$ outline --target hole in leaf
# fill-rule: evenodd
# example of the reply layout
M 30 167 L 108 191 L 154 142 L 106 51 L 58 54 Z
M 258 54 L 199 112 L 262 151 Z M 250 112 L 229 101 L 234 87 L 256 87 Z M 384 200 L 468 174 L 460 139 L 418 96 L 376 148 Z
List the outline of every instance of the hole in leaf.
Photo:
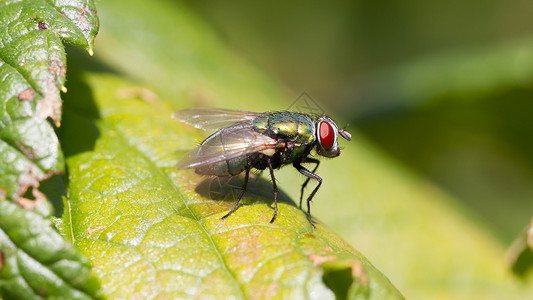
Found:
M 324 268 L 324 273 L 322 279 L 325 284 L 335 295 L 335 299 L 347 299 L 348 291 L 353 281 L 352 273 L 351 268 L 338 269 Z
M 46 203 L 46 196 L 41 192 L 40 192 L 38 188 L 30 185 L 31 186 L 23 187 L 26 189 L 22 195 L 16 199 L 17 204 L 25 209 L 29 210 L 33 210 L 37 208 L 43 208 L 44 206 L 40 204 Z M 48 214 L 43 211 L 44 215 Z
M 65 177 L 61 174 L 57 174 L 41 182 L 39 190 L 43 193 L 52 205 L 54 210 L 54 216 L 58 218 L 62 216 L 64 211 L 64 207 L 63 198 L 66 197 Z
M 34 201 L 36 200 L 33 194 L 33 188 L 34 188 L 33 186 L 29 186 L 26 190 L 24 194 L 22 196 L 23 198 Z
M 519 254 L 516 259 L 512 266 L 512 270 L 514 274 L 520 277 L 524 277 L 533 267 L 533 254 L 531 250 L 529 248 L 525 247 Z

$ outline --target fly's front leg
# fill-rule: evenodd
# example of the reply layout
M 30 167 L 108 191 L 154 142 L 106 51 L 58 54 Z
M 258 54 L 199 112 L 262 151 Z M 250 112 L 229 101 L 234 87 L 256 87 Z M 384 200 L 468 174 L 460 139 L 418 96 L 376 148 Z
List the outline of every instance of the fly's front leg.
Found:
M 273 223 L 276 218 L 277 214 L 277 200 L 278 190 L 276 182 L 274 175 L 272 164 L 270 158 L 267 161 L 273 185 L 274 199 L 274 213 L 272 218 L 269 223 Z
M 310 158 L 306 158 L 301 162 L 306 163 L 314 163 L 316 164 L 314 168 L 311 172 L 311 173 L 315 173 L 318 167 L 320 162 L 318 159 Z M 299 204 L 300 210 L 302 207 L 302 202 L 303 198 L 304 190 L 311 178 L 309 176 L 305 181 L 301 187 L 301 192 Z
M 225 215 L 220 219 L 224 219 L 231 215 L 234 212 L 238 205 L 240 201 L 244 195 L 247 189 L 247 185 L 249 177 L 249 175 L 251 167 L 251 163 L 252 162 L 248 161 L 247 166 L 245 172 L 244 182 L 239 195 L 231 210 Z
M 300 162 L 294 162 L 293 165 L 300 173 L 304 175 L 310 179 L 314 179 L 318 181 L 318 184 L 312 192 L 307 199 L 308 217 L 308 219 L 313 228 L 316 228 L 311 218 L 310 207 L 310 203 L 312 199 L 320 187 L 322 183 L 322 178 L 307 169 L 300 164 Z

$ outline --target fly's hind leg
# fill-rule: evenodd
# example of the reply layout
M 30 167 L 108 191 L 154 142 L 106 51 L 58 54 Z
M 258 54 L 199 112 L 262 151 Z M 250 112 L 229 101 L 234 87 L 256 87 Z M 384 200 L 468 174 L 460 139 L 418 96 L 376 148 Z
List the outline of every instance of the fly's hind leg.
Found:
M 247 189 L 247 185 L 249 177 L 251 166 L 250 162 L 249 161 L 246 169 L 245 172 L 244 182 L 239 195 L 231 210 L 225 215 L 220 219 L 224 219 L 231 215 L 234 212 L 238 205 L 240 201 L 244 195 Z
M 311 172 L 311 173 L 315 173 L 318 167 L 320 162 L 318 159 L 310 158 L 306 158 L 302 161 L 305 163 L 314 163 L 316 164 L 314 168 Z M 312 177 L 307 177 L 307 178 L 301 187 L 301 191 L 299 204 L 300 210 L 302 207 L 302 203 L 304 191 L 305 188 L 309 182 L 311 178 Z
M 311 193 L 307 199 L 308 219 L 313 228 L 316 228 L 312 220 L 310 210 L 310 203 L 312 199 L 320 187 L 322 183 L 322 178 L 302 166 L 300 162 L 294 162 L 293 165 L 300 173 L 304 175 L 310 179 L 316 179 L 314 180 L 318 181 L 318 185 L 315 188 Z
M 270 159 L 268 159 L 267 164 L 268 162 L 268 166 L 270 173 L 273 185 L 274 199 L 274 213 L 272 218 L 269 223 L 273 223 L 276 218 L 277 214 L 277 200 L 278 190 L 276 182 L 274 175 L 272 164 Z

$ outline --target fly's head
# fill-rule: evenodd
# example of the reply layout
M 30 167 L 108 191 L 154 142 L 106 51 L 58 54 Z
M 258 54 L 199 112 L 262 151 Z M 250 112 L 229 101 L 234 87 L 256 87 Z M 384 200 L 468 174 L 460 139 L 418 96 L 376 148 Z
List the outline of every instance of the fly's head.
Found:
M 338 142 L 338 135 L 349 141 L 351 140 L 351 135 L 344 129 L 339 129 L 333 120 L 326 116 L 321 116 L 316 122 L 316 137 L 318 142 L 317 145 L 317 153 L 322 156 L 329 157 L 335 157 L 340 155 L 340 148 Z

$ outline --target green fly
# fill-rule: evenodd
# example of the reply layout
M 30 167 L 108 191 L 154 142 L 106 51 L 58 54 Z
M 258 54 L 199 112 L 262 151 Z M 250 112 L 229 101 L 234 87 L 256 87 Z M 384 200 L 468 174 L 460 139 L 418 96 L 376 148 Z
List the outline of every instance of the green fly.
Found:
M 204 140 L 198 147 L 186 155 L 178 164 L 178 169 L 194 169 L 197 174 L 223 177 L 237 175 L 244 172 L 244 181 L 239 195 L 232 208 L 222 219 L 226 218 L 234 212 L 247 189 L 248 180 L 251 169 L 264 170 L 268 168 L 272 179 L 274 198 L 274 213 L 270 223 L 275 221 L 277 213 L 277 200 L 278 190 L 273 171 L 285 165 L 292 164 L 299 172 L 307 177 L 301 188 L 300 207 L 302 203 L 304 189 L 311 178 L 319 182 L 307 199 L 307 216 L 310 223 L 314 227 L 310 211 L 310 202 L 322 184 L 322 178 L 315 174 L 320 160 L 310 157 L 312 149 L 316 149 L 317 154 L 329 158 L 339 156 L 340 150 L 337 139 L 339 135 L 350 142 L 351 136 L 345 129 L 339 129 L 333 120 L 326 116 L 311 116 L 307 114 L 286 111 L 260 113 L 236 110 L 205 108 L 191 108 L 176 112 L 171 117 L 200 129 L 217 131 Z M 302 166 L 303 163 L 315 163 L 314 169 L 311 171 Z

